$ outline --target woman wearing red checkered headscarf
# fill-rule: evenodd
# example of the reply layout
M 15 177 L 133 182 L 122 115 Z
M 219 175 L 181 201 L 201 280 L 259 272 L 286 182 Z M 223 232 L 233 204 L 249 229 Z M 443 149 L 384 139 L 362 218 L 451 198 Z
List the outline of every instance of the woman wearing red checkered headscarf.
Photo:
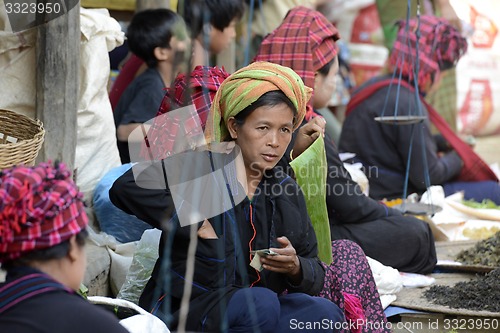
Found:
M 407 187 L 406 193 L 423 193 L 429 185 L 442 185 L 446 196 L 462 190 L 465 198 L 479 201 L 489 199 L 500 205 L 500 188 L 497 177 L 483 160 L 464 142 L 458 137 L 434 108 L 425 101 L 424 96 L 439 85 L 440 72 L 453 67 L 467 50 L 467 41 L 456 29 L 443 19 L 424 15 L 419 20 L 413 19 L 408 22 L 400 21 L 398 35 L 389 59 L 389 65 L 396 77 L 385 75 L 377 77 L 366 83 L 354 92 L 348 106 L 339 147 L 343 151 L 354 152 L 366 168 L 377 168 L 377 173 L 369 175 L 370 187 L 370 196 L 376 199 L 392 199 L 402 197 L 405 183 Z M 418 124 L 395 126 L 376 122 L 374 118 L 378 116 L 409 116 L 422 116 L 428 118 Z M 441 134 L 433 137 L 430 129 L 431 122 Z M 411 166 L 407 172 L 408 160 Z
M 335 302 L 342 309 L 352 324 L 352 332 L 387 332 L 386 320 L 370 268 L 363 250 L 368 250 L 375 259 L 384 259 L 393 254 L 381 253 L 375 249 L 381 245 L 373 240 L 393 236 L 384 234 L 387 229 L 378 229 L 380 225 L 391 223 L 381 219 L 393 213 L 380 204 L 364 196 L 361 190 L 350 178 L 339 157 L 334 143 L 326 133 L 325 145 L 328 176 L 326 182 L 326 203 L 332 239 L 336 239 L 331 246 L 333 261 L 330 265 L 325 265 L 326 274 L 324 287 L 321 295 Z M 300 75 L 306 85 L 313 88 L 313 96 L 307 105 L 306 119 L 302 124 L 302 129 L 321 119 L 315 110 L 326 106 L 335 89 L 335 76 L 338 70 L 337 48 L 336 41 L 340 38 L 337 30 L 320 12 L 304 7 L 296 7 L 289 12 L 280 26 L 265 38 L 254 60 L 274 62 L 291 68 Z M 296 143 L 306 137 L 299 129 L 294 144 L 289 146 L 286 163 L 298 156 L 315 138 L 311 138 L 304 146 Z M 409 257 L 407 261 L 398 259 L 400 265 L 416 270 L 420 268 Z M 375 322 L 382 323 L 375 329 L 361 323 Z M 356 240 L 357 244 L 345 239 Z M 418 231 L 415 238 L 421 237 Z
M 0 284 L 0 326 L 3 332 L 27 333 L 32 331 L 51 333 L 80 332 L 123 333 L 127 332 L 113 315 L 89 303 L 76 293 L 83 279 L 86 265 L 85 245 L 87 221 L 81 194 L 71 179 L 69 170 L 62 164 L 42 163 L 33 167 L 20 166 L 0 171 L 0 261 L 3 270 L 7 271 L 6 281 Z

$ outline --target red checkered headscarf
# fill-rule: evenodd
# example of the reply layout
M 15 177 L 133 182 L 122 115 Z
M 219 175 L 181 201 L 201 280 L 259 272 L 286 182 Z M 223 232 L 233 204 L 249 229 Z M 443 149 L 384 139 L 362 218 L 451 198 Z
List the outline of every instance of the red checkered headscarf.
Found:
M 419 66 L 418 81 L 420 91 L 425 93 L 434 81 L 436 76 L 440 71 L 454 66 L 467 50 L 467 41 L 457 30 L 444 19 L 428 15 L 424 15 L 420 17 L 420 37 L 418 43 Z M 389 62 L 393 70 L 401 71 L 403 75 L 413 83 L 415 70 L 418 20 L 415 18 L 410 20 L 408 26 L 404 20 L 398 22 L 399 28 L 398 34 L 390 56 Z
M 152 126 L 148 132 L 148 141 L 149 147 L 143 146 L 143 157 L 145 152 L 156 161 L 165 158 L 173 153 L 179 128 L 184 128 L 184 135 L 192 135 L 197 131 L 203 131 L 212 102 L 217 91 L 221 84 L 229 75 L 223 68 L 203 66 L 196 66 L 189 76 L 180 73 L 176 78 L 171 88 L 167 89 L 166 93 L 163 99 L 155 120 Z M 175 117 L 160 117 L 170 111 L 189 104 L 194 104 L 197 115 L 188 116 L 188 119 L 178 119 Z
M 70 177 L 70 171 L 62 164 L 41 163 L 35 167 L 21 166 L 0 171 L 0 262 L 15 259 L 30 251 L 48 248 L 66 241 L 73 235 L 77 234 L 87 226 L 88 221 L 84 208 L 81 194 Z
M 332 61 L 337 56 L 337 47 L 335 42 L 340 38 L 336 28 L 324 15 L 317 11 L 302 6 L 298 6 L 290 10 L 280 26 L 271 33 L 265 37 L 255 58 L 254 61 L 266 61 L 279 64 L 293 69 L 302 79 L 305 85 L 313 89 L 314 86 L 315 73 L 324 66 Z M 307 107 L 306 120 L 308 120 L 314 115 L 310 99 Z

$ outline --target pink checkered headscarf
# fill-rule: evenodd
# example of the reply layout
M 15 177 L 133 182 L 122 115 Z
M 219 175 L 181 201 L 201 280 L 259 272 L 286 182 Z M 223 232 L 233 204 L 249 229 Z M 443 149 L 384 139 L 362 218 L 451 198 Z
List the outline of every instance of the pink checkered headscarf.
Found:
M 48 248 L 64 242 L 87 227 L 88 221 L 84 208 L 81 194 L 70 177 L 70 171 L 61 163 L 53 165 L 49 163 L 41 163 L 35 167 L 20 166 L 0 171 L 0 262 L 15 259 L 30 251 Z
M 420 17 L 420 37 L 418 43 L 419 69 L 417 78 L 420 92 L 426 92 L 434 81 L 439 72 L 454 66 L 467 50 L 467 41 L 457 30 L 444 19 L 429 15 L 424 15 Z M 390 65 L 394 68 L 413 83 L 416 69 L 416 59 L 417 31 L 418 21 L 416 17 L 409 21 L 407 33 L 406 28 L 406 20 L 398 21 L 399 29 L 398 34 L 391 53 L 389 60 Z
M 306 86 L 313 88 L 315 80 L 315 73 L 335 58 L 337 54 L 337 47 L 336 42 L 340 37 L 338 30 L 324 15 L 317 11 L 303 6 L 298 6 L 290 10 L 280 26 L 264 38 L 257 54 L 253 60 L 256 61 L 265 61 L 274 63 L 291 68 L 300 76 Z M 307 108 L 306 119 L 308 120 L 315 115 L 311 104 L 313 99 L 310 99 Z
M 177 76 L 171 87 L 167 89 L 155 119 L 147 135 L 147 140 L 143 146 L 141 152 L 142 156 L 147 159 L 160 160 L 165 158 L 175 153 L 176 141 L 181 136 L 195 135 L 198 131 L 202 132 L 204 130 L 210 108 L 215 95 L 222 82 L 230 75 L 223 68 L 204 66 L 196 66 L 194 70 L 188 75 L 182 73 Z M 188 115 L 183 119 L 173 116 L 162 116 L 178 108 L 189 104 L 193 104 L 196 110 L 196 114 Z

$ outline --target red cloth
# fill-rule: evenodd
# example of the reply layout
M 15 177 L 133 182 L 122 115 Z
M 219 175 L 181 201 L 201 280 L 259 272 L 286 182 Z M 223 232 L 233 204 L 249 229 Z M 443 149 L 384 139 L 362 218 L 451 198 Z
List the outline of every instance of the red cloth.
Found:
M 340 38 L 338 31 L 334 25 L 328 21 L 324 15 L 317 11 L 302 6 L 298 6 L 290 10 L 280 26 L 271 33 L 265 37 L 256 56 L 253 61 L 266 61 L 282 65 L 293 69 L 302 79 L 305 85 L 314 89 L 315 75 L 316 72 L 335 58 L 337 54 L 337 47 L 335 42 Z M 312 98 L 307 106 L 306 121 L 315 115 L 311 103 Z
M 3 170 L 0 174 L 0 262 L 17 258 L 25 252 L 52 247 L 68 239 L 82 230 L 87 226 L 88 220 L 85 212 L 81 194 L 71 179 L 69 170 L 62 164 L 57 164 L 53 166 L 49 163 L 42 163 L 34 167 L 21 166 Z
M 444 19 L 428 15 L 424 15 L 420 17 L 420 26 L 418 26 L 418 20 L 414 18 L 410 20 L 408 26 L 406 26 L 406 20 L 398 21 L 399 29 L 389 60 L 390 65 L 413 83 L 416 63 L 417 27 L 418 27 L 421 35 L 418 41 L 419 68 L 418 73 L 419 90 L 425 92 L 446 63 L 448 67 L 456 64 L 456 63 L 467 50 L 467 41 L 459 32 Z
M 366 318 L 363 307 L 359 298 L 351 293 L 343 292 L 345 308 L 345 315 L 347 320 L 351 323 L 352 327 L 350 333 L 361 333 L 363 325 L 361 323 L 366 323 Z
M 471 182 L 476 181 L 489 181 L 487 180 L 499 181 L 495 174 L 485 162 L 473 151 L 471 147 L 459 138 L 437 111 L 420 96 L 420 100 L 426 108 L 429 116 L 430 121 L 458 154 L 462 160 L 464 164 L 458 177 L 458 180 Z M 391 84 L 397 85 L 399 80 L 386 79 L 367 86 L 352 96 L 346 111 L 346 117 L 348 117 L 350 112 L 356 108 L 359 104 L 378 90 Z M 401 81 L 400 84 L 413 92 L 416 90 L 406 81 Z
M 115 80 L 109 93 L 109 97 L 113 111 L 118 103 L 121 96 L 128 86 L 134 79 L 139 69 L 144 62 L 144 61 L 133 54 L 131 55 L 122 68 L 120 72 Z
M 188 136 L 197 134 L 204 129 L 209 111 L 216 92 L 222 83 L 229 75 L 223 68 L 203 66 L 197 66 L 188 77 L 184 74 L 179 74 L 176 78 L 171 88 L 167 89 L 154 122 L 149 131 L 146 143 L 143 147 L 141 152 L 143 157 L 151 159 L 158 160 L 165 158 L 173 152 L 178 135 Z M 175 117 L 161 116 L 166 114 L 170 111 L 190 104 L 194 104 L 197 114 L 191 116 L 187 115 L 188 119 L 179 119 Z M 183 128 L 183 132 L 179 133 L 179 128 Z

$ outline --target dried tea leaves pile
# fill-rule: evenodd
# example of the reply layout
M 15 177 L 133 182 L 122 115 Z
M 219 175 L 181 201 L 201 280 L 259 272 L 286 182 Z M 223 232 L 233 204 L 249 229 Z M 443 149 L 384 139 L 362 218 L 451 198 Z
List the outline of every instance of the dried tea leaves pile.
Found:
M 452 287 L 437 285 L 431 287 L 423 293 L 427 299 L 437 304 L 448 306 L 452 308 L 473 310 L 480 311 L 500 312 L 500 269 L 495 269 L 486 275 L 478 277 L 473 280 L 466 282 L 460 282 Z
M 474 247 L 466 249 L 457 254 L 456 260 L 465 264 L 474 265 L 483 265 L 493 267 L 500 267 L 500 232 L 497 232 L 496 234 L 489 238 L 476 243 Z

